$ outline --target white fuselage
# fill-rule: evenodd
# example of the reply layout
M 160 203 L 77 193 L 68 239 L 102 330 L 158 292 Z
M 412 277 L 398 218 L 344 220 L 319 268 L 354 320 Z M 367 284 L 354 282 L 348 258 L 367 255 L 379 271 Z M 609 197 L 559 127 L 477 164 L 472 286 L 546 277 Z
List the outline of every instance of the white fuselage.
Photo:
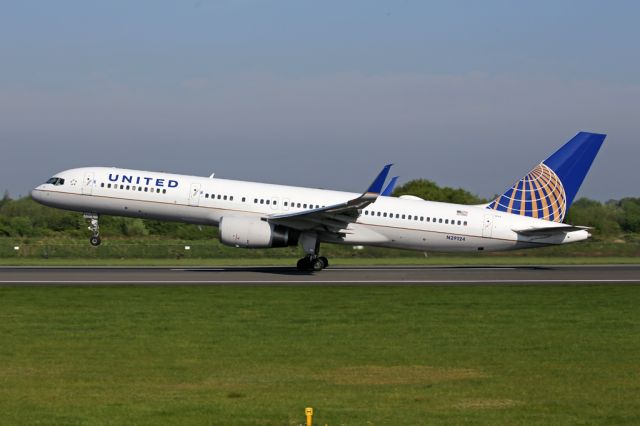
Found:
M 64 179 L 63 185 L 43 184 L 32 190 L 32 197 L 43 204 L 64 209 L 88 213 L 147 218 L 216 226 L 224 216 L 247 216 L 264 219 L 271 215 L 297 212 L 336 204 L 356 198 L 360 194 L 345 192 L 164 173 L 101 167 L 91 167 L 67 170 L 55 176 Z M 358 245 L 369 245 L 427 251 L 493 251 L 561 244 L 583 240 L 589 237 L 587 231 L 581 230 L 548 236 L 526 236 L 516 233 L 513 229 L 536 228 L 557 225 L 557 223 L 487 209 L 485 205 L 471 206 L 382 196 L 363 210 L 355 222 L 350 224 L 339 234 L 319 234 L 320 241 Z

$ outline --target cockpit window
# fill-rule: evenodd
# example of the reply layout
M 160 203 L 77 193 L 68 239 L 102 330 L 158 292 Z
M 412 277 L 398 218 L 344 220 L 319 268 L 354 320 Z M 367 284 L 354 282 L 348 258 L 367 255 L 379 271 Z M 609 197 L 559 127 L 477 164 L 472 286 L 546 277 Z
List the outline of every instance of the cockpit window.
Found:
M 56 186 L 64 185 L 65 180 L 62 178 L 57 177 L 53 177 L 46 181 L 47 184 L 52 184 Z

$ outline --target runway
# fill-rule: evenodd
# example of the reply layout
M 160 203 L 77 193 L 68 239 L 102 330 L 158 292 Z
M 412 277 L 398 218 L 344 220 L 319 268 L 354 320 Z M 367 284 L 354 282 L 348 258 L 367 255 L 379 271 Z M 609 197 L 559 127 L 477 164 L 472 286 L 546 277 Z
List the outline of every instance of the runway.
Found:
M 331 267 L 317 273 L 304 273 L 288 267 L 218 267 L 164 268 L 134 267 L 4 267 L 0 268 L 0 286 L 19 285 L 72 285 L 79 286 L 122 285 L 335 285 L 512 285 L 548 285 L 617 284 L 640 285 L 640 265 L 590 265 L 586 266 L 447 266 L 403 267 Z

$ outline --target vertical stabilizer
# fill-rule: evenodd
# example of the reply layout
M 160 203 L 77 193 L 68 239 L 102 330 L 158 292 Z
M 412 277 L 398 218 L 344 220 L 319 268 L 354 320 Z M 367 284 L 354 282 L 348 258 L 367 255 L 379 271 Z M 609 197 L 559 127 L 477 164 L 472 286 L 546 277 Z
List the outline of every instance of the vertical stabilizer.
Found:
M 487 208 L 510 213 L 558 222 L 562 222 L 606 136 L 602 134 L 580 132 L 573 138 L 547 159 L 538 165 L 503 194 L 490 203 Z

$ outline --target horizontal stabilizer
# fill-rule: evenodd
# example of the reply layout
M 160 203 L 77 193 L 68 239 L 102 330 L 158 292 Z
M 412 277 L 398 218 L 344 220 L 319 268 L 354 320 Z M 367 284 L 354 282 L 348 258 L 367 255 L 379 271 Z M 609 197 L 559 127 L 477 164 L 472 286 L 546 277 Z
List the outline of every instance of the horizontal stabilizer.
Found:
M 591 229 L 590 227 L 580 226 L 574 226 L 568 225 L 566 226 L 558 226 L 539 228 L 533 228 L 523 229 L 519 230 L 515 229 L 513 231 L 521 235 L 526 236 L 549 235 L 559 234 L 571 232 Z

